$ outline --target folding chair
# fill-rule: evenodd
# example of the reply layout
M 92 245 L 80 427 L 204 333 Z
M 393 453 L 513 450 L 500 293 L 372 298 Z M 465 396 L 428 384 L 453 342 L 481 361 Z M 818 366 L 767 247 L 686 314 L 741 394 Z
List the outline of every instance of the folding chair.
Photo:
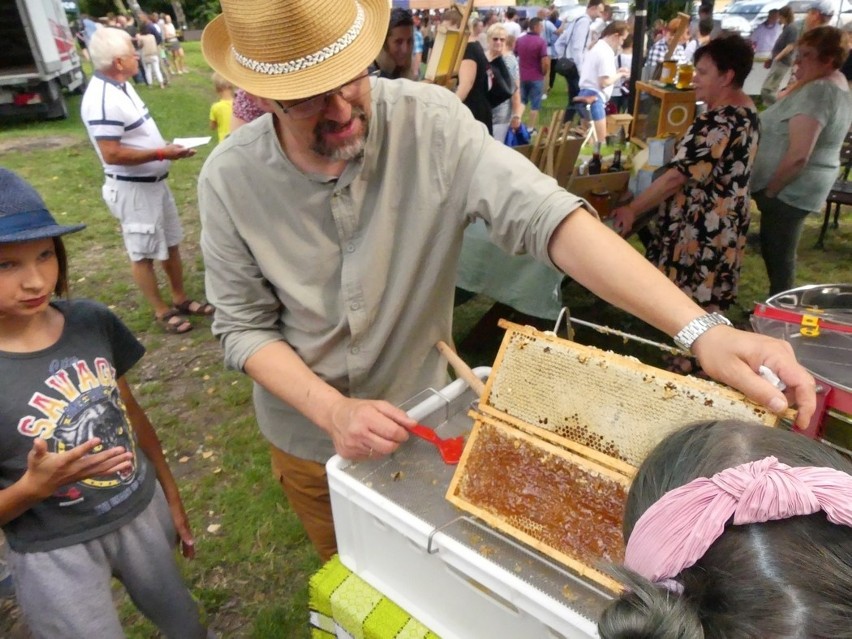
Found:
M 832 187 L 827 197 L 824 218 L 818 240 L 815 244 L 815 248 L 824 249 L 824 241 L 831 217 L 833 207 L 833 228 L 837 229 L 839 225 L 839 216 L 842 205 L 852 205 L 852 184 L 849 180 L 849 175 L 852 168 L 852 128 L 846 136 L 841 148 L 840 157 L 841 168 L 839 177 Z

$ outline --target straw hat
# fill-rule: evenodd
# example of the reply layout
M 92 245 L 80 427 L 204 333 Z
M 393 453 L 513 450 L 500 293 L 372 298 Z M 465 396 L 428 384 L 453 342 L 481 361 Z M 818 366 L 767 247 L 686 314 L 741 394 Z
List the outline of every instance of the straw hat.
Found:
M 15 243 L 57 237 L 84 229 L 85 224 L 59 225 L 47 209 L 45 203 L 35 189 L 19 176 L 5 168 L 0 168 L 0 243 Z
M 209 65 L 236 86 L 262 98 L 294 100 L 306 98 L 328 91 L 357 76 L 373 62 L 386 37 L 390 9 L 388 0 L 340 0 L 318 3 L 314 0 L 221 0 L 223 13 L 208 24 L 202 35 L 202 51 Z

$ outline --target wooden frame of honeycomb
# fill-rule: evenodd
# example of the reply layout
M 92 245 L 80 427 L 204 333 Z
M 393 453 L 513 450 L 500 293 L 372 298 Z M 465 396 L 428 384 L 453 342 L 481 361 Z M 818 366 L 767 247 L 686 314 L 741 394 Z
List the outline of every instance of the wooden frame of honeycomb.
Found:
M 622 511 L 630 481 L 642 460 L 661 439 L 684 424 L 703 419 L 746 419 L 774 426 L 778 418 L 735 391 L 712 382 L 679 375 L 648 366 L 635 359 L 583 345 L 501 320 L 500 325 L 507 330 L 474 417 L 474 427 L 447 493 L 447 500 L 496 528 L 524 542 L 611 591 L 620 592 L 620 585 L 598 569 L 602 563 L 619 563 L 623 557 Z

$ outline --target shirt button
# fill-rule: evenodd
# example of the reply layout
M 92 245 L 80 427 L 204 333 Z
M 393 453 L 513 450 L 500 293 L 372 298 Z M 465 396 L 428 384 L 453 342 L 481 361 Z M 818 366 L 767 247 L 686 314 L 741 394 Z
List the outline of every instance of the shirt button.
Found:
M 346 246 L 346 251 L 349 253 L 353 253 L 355 250 L 355 245 L 352 243 L 351 243 Z
M 354 346 L 350 348 L 350 352 L 354 355 L 359 353 L 360 351 L 360 347 L 356 346 Z
M 350 309 L 354 311 L 358 310 L 361 306 L 359 303 L 353 303 L 351 304 L 350 305 Z

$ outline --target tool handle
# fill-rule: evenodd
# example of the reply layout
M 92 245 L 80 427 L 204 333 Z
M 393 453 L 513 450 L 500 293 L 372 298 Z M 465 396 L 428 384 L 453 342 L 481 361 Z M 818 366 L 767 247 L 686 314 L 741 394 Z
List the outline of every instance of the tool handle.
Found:
M 458 354 L 443 341 L 438 341 L 436 347 L 443 356 L 453 368 L 457 376 L 464 380 L 478 396 L 482 395 L 485 389 L 484 383 L 474 374 L 472 370 L 458 355 Z

